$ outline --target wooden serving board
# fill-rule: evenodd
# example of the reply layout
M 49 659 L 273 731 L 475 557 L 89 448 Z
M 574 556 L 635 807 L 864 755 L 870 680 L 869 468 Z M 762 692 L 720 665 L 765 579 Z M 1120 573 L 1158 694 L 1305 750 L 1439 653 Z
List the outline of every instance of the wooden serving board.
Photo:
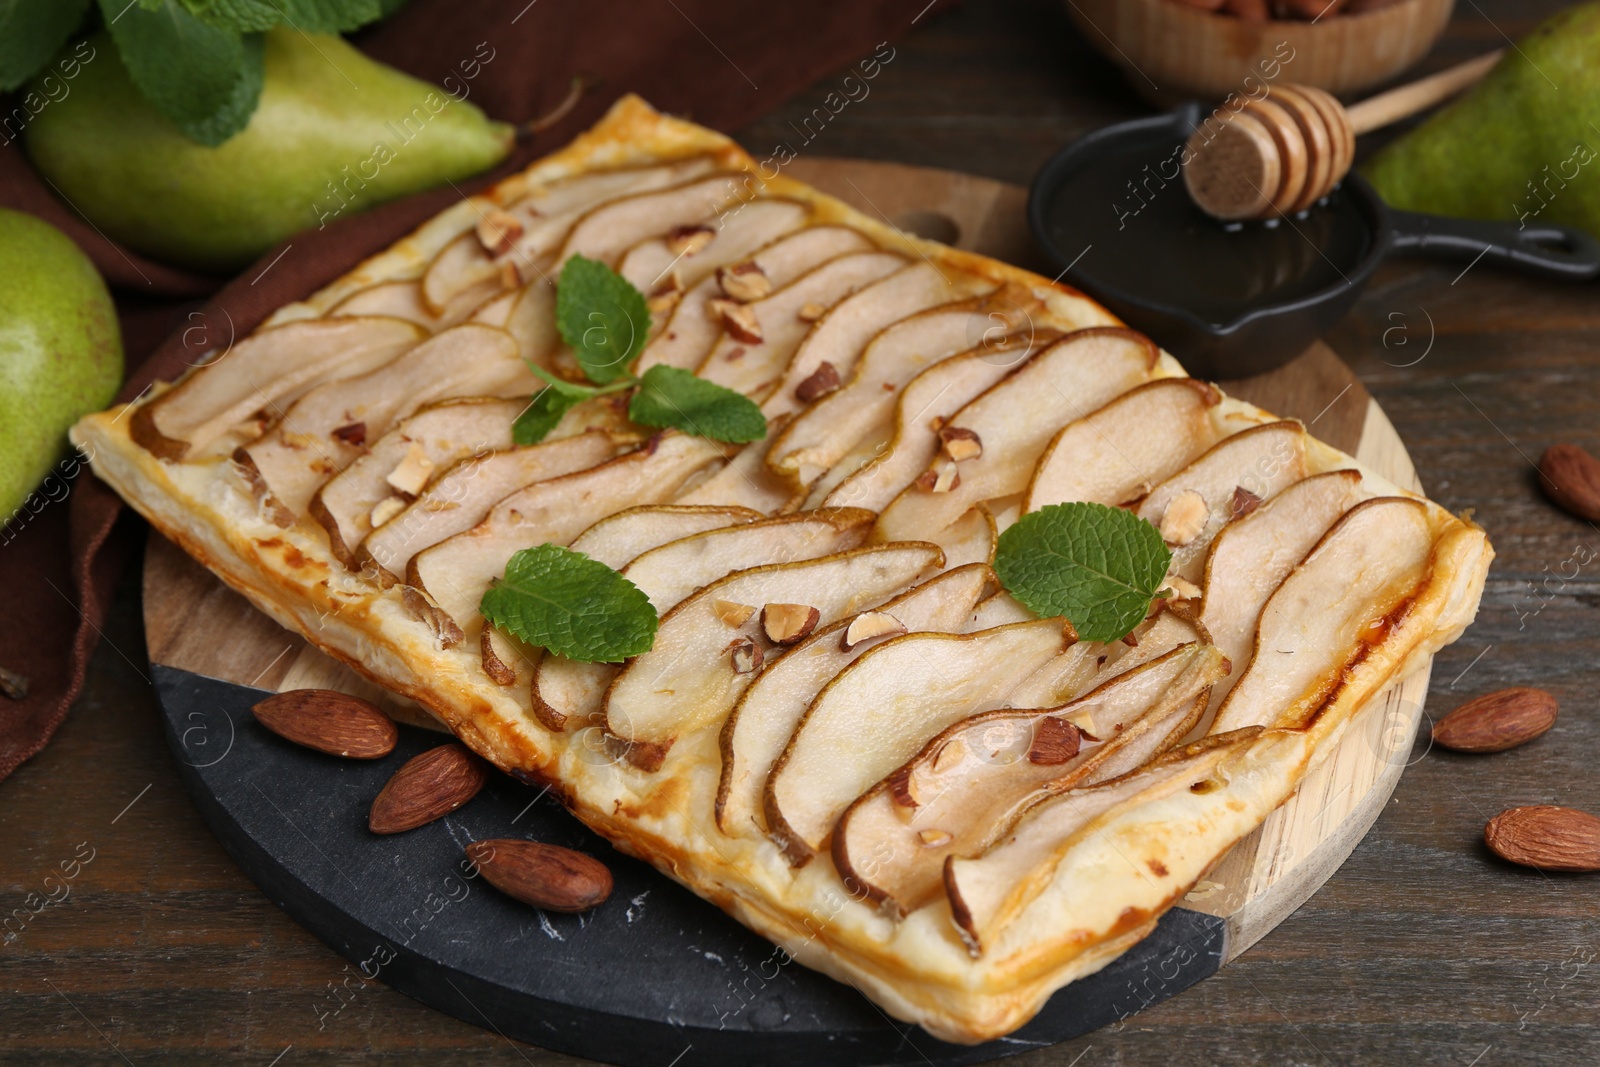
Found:
M 1197 982 L 1247 949 L 1313 894 L 1353 850 L 1386 804 L 1409 754 L 1428 688 L 1426 668 L 1374 699 L 1293 797 L 1229 853 L 1150 937 L 1105 969 L 1056 993 L 1039 1017 L 1008 1039 L 975 1047 L 951 1046 L 887 1017 L 849 988 L 782 960 L 772 946 L 647 866 L 619 856 L 535 788 L 501 777 L 457 814 L 408 834 L 379 839 L 363 826 L 371 799 L 403 760 L 439 742 L 431 720 L 284 630 L 163 539 L 151 538 L 143 577 L 147 643 L 173 750 L 192 795 L 213 829 L 248 875 L 295 918 L 364 972 L 461 1019 L 552 1049 L 623 1064 L 720 1062 L 971 1063 L 1059 1041 L 1120 1020 Z M 787 172 L 900 227 L 1024 266 L 1039 262 L 1025 225 L 1025 189 L 953 172 L 853 160 L 801 159 Z M 1280 415 L 1301 418 L 1319 436 L 1404 487 L 1421 489 L 1405 449 L 1385 415 L 1333 351 L 1319 343 L 1283 369 L 1223 388 Z M 473 839 L 522 835 L 585 849 L 611 865 L 618 885 L 611 901 L 586 917 L 547 916 L 513 903 L 461 875 L 461 845 Z M 369 764 L 337 760 L 288 745 L 263 731 L 247 712 L 265 693 L 307 687 L 339 689 L 373 699 L 410 725 L 392 756 Z

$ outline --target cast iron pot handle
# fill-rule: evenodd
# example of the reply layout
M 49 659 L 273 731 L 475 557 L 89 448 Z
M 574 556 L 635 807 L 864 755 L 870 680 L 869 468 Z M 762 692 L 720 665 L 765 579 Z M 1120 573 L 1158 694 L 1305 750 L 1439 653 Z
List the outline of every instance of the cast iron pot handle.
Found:
M 1519 228 L 1520 224 L 1452 218 L 1390 209 L 1395 253 L 1469 261 L 1477 259 L 1537 276 L 1576 281 L 1600 278 L 1600 242 L 1583 230 L 1550 224 L 1537 224 Z

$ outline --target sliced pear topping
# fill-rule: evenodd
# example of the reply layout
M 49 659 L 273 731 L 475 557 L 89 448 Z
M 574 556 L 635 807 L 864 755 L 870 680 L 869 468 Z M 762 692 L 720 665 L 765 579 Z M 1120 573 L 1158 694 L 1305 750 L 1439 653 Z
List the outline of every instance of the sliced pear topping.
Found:
M 682 504 L 740 506 L 770 515 L 787 512 L 800 503 L 799 496 L 788 483 L 773 475 L 763 461 L 765 442 L 758 441 L 744 447 L 725 466 L 680 495 L 678 501 Z
M 853 371 L 865 347 L 881 330 L 909 316 L 936 306 L 964 300 L 996 288 L 994 282 L 966 272 L 939 268 L 928 262 L 915 262 L 839 301 L 814 327 L 795 351 L 780 381 L 762 406 L 769 417 L 798 410 L 808 402 L 801 394 L 800 386 L 813 378 L 825 362 L 835 367 L 834 382 Z M 810 399 L 824 394 L 817 392 Z
M 682 225 L 699 223 L 716 216 L 739 198 L 740 188 L 751 177 L 741 172 L 722 172 L 657 191 L 635 193 L 596 207 L 573 225 L 552 265 L 556 271 L 574 254 L 613 265 L 630 246 L 647 237 L 667 233 Z
M 953 414 L 945 425 L 961 427 L 978 435 L 986 445 L 984 456 L 961 465 L 959 487 L 947 492 L 904 491 L 884 511 L 878 527 L 882 536 L 892 539 L 911 529 L 936 530 L 945 527 L 978 502 L 1025 491 L 1039 456 L 1059 426 L 1085 415 L 1146 380 L 1155 369 L 1158 351 L 1145 337 L 1120 328 L 1092 328 L 1071 333 L 1026 363 L 1020 370 Z
M 843 668 L 865 652 L 877 639 L 862 634 L 883 624 L 873 620 L 856 629 L 862 619 L 891 619 L 906 632 L 964 630 L 976 603 L 998 585 L 988 566 L 972 565 L 944 572 L 882 605 L 878 611 L 867 611 L 818 631 L 772 665 L 739 699 L 721 733 L 722 771 L 716 805 L 716 821 L 725 833 L 740 835 L 764 834 L 760 813 L 762 788 L 769 772 L 813 698 Z M 853 629 L 858 633 L 847 649 L 844 643 Z M 880 637 L 891 637 L 894 631 L 885 631 Z
M 497 502 L 524 486 L 595 467 L 611 458 L 617 451 L 615 440 L 605 432 L 590 432 L 537 444 L 490 452 L 463 460 L 444 472 L 401 512 L 367 535 L 356 554 L 358 562 L 375 564 L 390 575 L 401 576 L 416 553 L 477 525 Z
M 905 542 L 857 549 L 822 559 L 760 567 L 732 574 L 686 599 L 662 618 L 653 649 L 629 662 L 605 694 L 606 731 L 626 744 L 629 761 L 648 770 L 657 768 L 676 737 L 720 723 L 751 680 L 759 675 L 736 675 L 726 653 L 730 632 L 716 617 L 712 603 L 719 599 L 756 604 L 807 604 L 818 611 L 819 626 L 876 605 L 943 562 L 937 546 Z M 751 619 L 746 629 L 759 628 L 759 620 Z
M 1205 569 L 1205 586 L 1200 619 L 1213 641 L 1234 664 L 1234 674 L 1213 689 L 1212 706 L 1218 705 L 1251 662 L 1254 640 L 1263 605 L 1279 586 L 1345 511 L 1356 504 L 1362 474 L 1351 469 L 1312 476 L 1282 491 L 1271 503 L 1224 527 L 1213 542 Z
M 327 311 L 326 318 L 340 318 L 364 316 L 378 316 L 402 319 L 419 325 L 431 331 L 439 329 L 443 324 L 422 301 L 420 283 L 416 281 L 394 281 L 379 283 L 357 291 L 344 298 Z
M 932 735 L 975 712 L 1003 704 L 1014 686 L 1069 644 L 1060 620 L 1037 620 L 968 635 L 911 633 L 877 645 L 836 676 L 814 700 L 770 773 L 763 798 L 768 831 L 793 864 L 802 865 L 822 847 L 840 813 L 857 797 L 912 756 Z
M 363 446 L 343 431 L 355 423 L 361 427 L 363 439 L 375 439 L 388 431 L 393 423 L 432 401 L 463 395 L 494 396 L 529 395 L 539 383 L 522 362 L 515 341 L 504 331 L 468 323 L 445 331 L 407 352 L 389 364 L 358 377 L 324 383 L 301 397 L 265 435 L 236 452 L 234 458 L 284 507 L 296 515 L 304 514 L 315 489 L 359 457 Z
M 863 455 L 847 457 L 840 465 L 853 465 L 857 468 L 824 498 L 828 506 L 858 506 L 882 511 L 928 467 L 938 454 L 938 431 L 949 416 L 1024 364 L 1031 350 L 1027 337 L 994 350 L 976 349 L 942 361 L 922 372 L 901 390 L 895 408 L 893 436 L 884 444 L 872 444 Z
M 399 423 L 394 429 L 371 443 L 368 451 L 319 489 L 309 505 L 310 514 L 328 533 L 332 552 L 347 565 L 353 563 L 353 551 L 379 521 L 374 509 L 387 504 L 387 518 L 399 513 L 422 488 L 431 472 L 478 453 L 511 447 L 511 424 L 525 405 L 526 400 L 475 399 L 447 402 L 428 408 Z
M 1314 720 L 1385 631 L 1399 618 L 1427 574 L 1434 541 L 1426 504 L 1412 498 L 1380 497 L 1352 506 L 1282 583 L 1262 607 L 1250 663 L 1216 713 L 1214 733 L 1254 726 L 1299 728 Z
M 1185 468 L 1156 485 L 1135 509 L 1138 515 L 1160 528 L 1173 508 L 1179 509 L 1169 526 L 1186 540 L 1175 544 L 1172 572 L 1193 583 L 1201 578 L 1205 555 L 1218 531 L 1234 517 L 1233 500 L 1239 486 L 1265 501 L 1306 476 L 1306 433 L 1299 423 L 1287 420 L 1255 426 L 1224 438 Z M 1203 518 L 1197 505 L 1204 504 Z
M 759 512 L 737 507 L 661 504 L 628 508 L 598 521 L 575 538 L 569 546 L 614 569 L 619 569 L 640 555 L 664 544 L 707 531 L 747 523 L 760 518 Z
M 835 827 L 832 854 L 841 876 L 898 915 L 913 910 L 939 895 L 945 855 L 977 856 L 1003 837 L 1024 811 L 1053 793 L 1111 776 L 1107 759 L 1120 749 L 1136 749 L 1142 763 L 1177 741 L 1194 719 L 1210 685 L 1223 674 L 1222 657 L 1213 649 L 1191 644 L 1115 678 L 1065 706 L 1048 710 L 985 711 L 954 724 L 926 744 L 917 755 L 851 804 Z M 930 848 L 919 832 L 933 826 L 949 834 L 944 844 Z
M 811 330 L 824 328 L 820 322 L 814 327 L 794 314 L 802 304 L 814 301 L 834 305 L 875 281 L 904 267 L 907 261 L 898 254 L 874 251 L 843 255 L 830 260 L 763 299 L 749 304 L 725 303 L 759 324 L 760 338 L 754 342 L 742 339 L 731 330 L 715 344 L 696 371 L 702 378 L 760 399 L 776 388 L 797 349 Z
M 618 273 L 645 294 L 655 293 L 675 276 L 678 291 L 686 290 L 729 264 L 751 265 L 765 273 L 758 263 L 746 258 L 767 244 L 803 226 L 811 210 L 801 202 L 777 198 L 764 198 L 749 202 L 736 211 L 726 213 L 705 224 L 682 227 L 662 237 L 646 239 L 627 251 L 618 267 Z
M 1244 731 L 1239 734 L 1210 738 L 1174 752 L 1135 773 L 1099 786 L 1066 792 L 1034 808 L 1016 826 L 1007 838 L 979 858 L 965 858 L 952 854 L 945 859 L 944 882 L 956 926 L 974 958 L 1050 884 L 1068 850 L 1114 812 L 1183 793 L 1194 784 L 1210 780 L 1225 759 L 1249 746 L 1260 731 Z
M 641 374 L 651 366 L 660 363 L 690 370 L 697 369 L 720 337 L 721 323 L 706 313 L 707 305 L 722 293 L 713 278 L 704 278 L 685 293 L 665 325 L 646 346 L 636 364 L 636 372 Z M 749 261 L 760 266 L 776 289 L 780 289 L 829 260 L 842 255 L 874 250 L 871 242 L 856 230 L 840 226 L 812 226 L 778 239 L 753 253 Z
M 720 458 L 721 450 L 714 442 L 669 432 L 652 441 L 650 445 L 582 471 L 533 483 L 503 499 L 475 526 L 417 553 L 407 567 L 407 583 L 424 589 L 464 628 L 479 619 L 477 605 L 491 580 L 503 573 L 507 562 L 520 548 L 547 543 L 564 545 L 601 518 L 630 506 L 666 501 L 694 471 Z
M 461 320 L 476 307 L 505 289 L 520 287 L 523 281 L 513 260 L 494 258 L 485 250 L 474 230 L 460 235 L 437 254 L 422 278 L 420 294 L 425 307 L 435 318 Z
M 429 337 L 426 328 L 397 318 L 354 317 L 350 318 L 301 320 L 254 333 L 182 380 L 179 384 L 133 410 L 130 433 L 134 441 L 161 459 L 180 460 L 205 448 L 259 411 L 267 420 L 278 418 L 283 410 L 317 383 L 333 377 L 360 375 L 386 364 Z
M 991 346 L 1027 324 L 1026 310 L 1033 302 L 1030 294 L 1007 289 L 990 296 L 923 311 L 886 327 L 870 340 L 842 389 L 804 411 L 774 440 L 767 457 L 774 470 L 799 485 L 812 485 L 822 473 L 834 467 L 858 445 L 878 431 L 886 436 L 892 425 L 899 390 L 929 366 L 974 347 L 976 341 L 987 339 Z

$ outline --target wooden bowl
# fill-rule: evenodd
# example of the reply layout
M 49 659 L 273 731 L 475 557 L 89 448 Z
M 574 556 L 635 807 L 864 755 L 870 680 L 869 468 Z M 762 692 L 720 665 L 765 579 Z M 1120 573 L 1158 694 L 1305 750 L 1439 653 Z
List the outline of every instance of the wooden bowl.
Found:
M 1163 108 L 1194 97 L 1216 101 L 1233 92 L 1258 95 L 1262 84 L 1280 80 L 1320 87 L 1336 94 L 1354 93 L 1389 80 L 1425 55 L 1445 29 L 1455 0 L 1403 0 L 1365 13 L 1331 16 L 1316 23 L 1282 20 L 1251 22 L 1228 15 L 1207 12 L 1173 0 L 1067 0 L 1068 12 L 1090 43 L 1123 69 L 1134 89 Z

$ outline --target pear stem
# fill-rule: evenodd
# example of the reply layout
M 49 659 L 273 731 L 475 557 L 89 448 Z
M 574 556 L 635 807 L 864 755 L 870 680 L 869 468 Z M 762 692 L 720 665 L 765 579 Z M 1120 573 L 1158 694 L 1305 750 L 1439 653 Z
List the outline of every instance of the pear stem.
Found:
M 573 110 L 586 90 L 594 84 L 581 74 L 573 76 L 567 94 L 552 110 L 517 127 L 517 141 L 524 141 L 560 122 Z

